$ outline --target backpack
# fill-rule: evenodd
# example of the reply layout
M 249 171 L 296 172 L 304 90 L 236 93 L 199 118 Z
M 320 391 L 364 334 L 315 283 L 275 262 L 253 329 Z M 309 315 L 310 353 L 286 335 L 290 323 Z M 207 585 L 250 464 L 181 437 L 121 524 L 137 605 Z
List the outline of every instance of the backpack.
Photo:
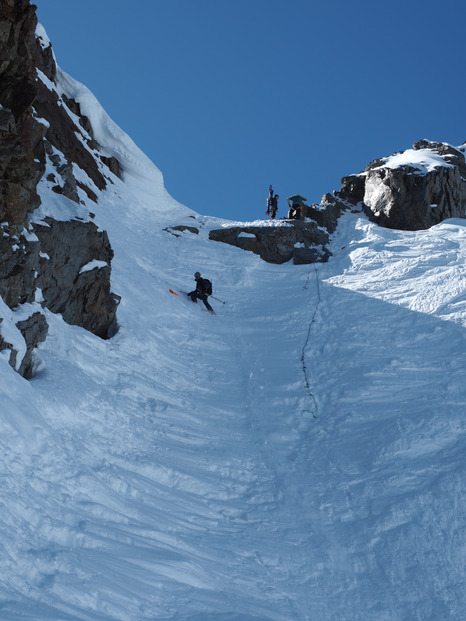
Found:
M 204 281 L 205 290 L 208 295 L 212 295 L 212 285 L 211 281 L 207 279 L 203 279 Z

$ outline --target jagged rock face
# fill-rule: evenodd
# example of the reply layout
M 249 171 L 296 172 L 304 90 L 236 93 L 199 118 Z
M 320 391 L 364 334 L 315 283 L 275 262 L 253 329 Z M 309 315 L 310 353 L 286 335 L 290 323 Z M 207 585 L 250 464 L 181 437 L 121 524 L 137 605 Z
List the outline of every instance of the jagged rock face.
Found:
M 44 225 L 35 225 L 35 230 L 40 242 L 41 254 L 39 263 L 40 267 L 37 284 L 43 295 L 45 306 L 53 312 L 61 314 L 68 323 L 81 326 L 101 337 L 106 337 L 115 320 L 115 313 L 119 298 L 110 292 L 109 278 L 110 274 L 110 265 L 113 254 L 106 232 L 98 230 L 94 223 L 75 220 L 68 222 L 61 222 L 46 218 Z
M 303 217 L 308 218 L 315 221 L 319 227 L 326 228 L 329 234 L 333 233 L 337 229 L 338 220 L 342 212 L 349 208 L 351 206 L 341 201 L 340 201 L 330 194 L 328 193 L 322 197 L 320 204 L 308 206 L 304 205 L 303 208 Z
M 12 225 L 20 226 L 24 223 L 26 214 L 39 206 L 39 200 L 36 190 L 37 183 L 45 170 L 42 140 L 46 129 L 34 118 L 30 110 L 36 94 L 35 77 L 32 71 L 36 50 L 35 35 L 35 9 L 25 0 L 3 0 L 0 7 L 0 100 L 0 186 L 0 222 L 8 221 Z
M 113 254 L 106 233 L 98 230 L 94 223 L 79 221 L 33 223 L 30 217 L 41 203 L 36 186 L 45 173 L 47 157 L 56 171 L 47 175 L 54 191 L 80 204 L 80 190 L 85 192 L 86 200 L 98 201 L 97 193 L 105 188 L 111 177 L 104 172 L 120 175 L 119 163 L 115 159 L 102 156 L 94 139 L 89 119 L 82 115 L 78 101 L 59 96 L 53 88 L 57 70 L 50 45 L 36 37 L 37 20 L 34 6 L 27 0 L 3 0 L 0 5 L 0 297 L 9 308 L 18 309 L 26 303 L 31 304 L 30 320 L 22 318 L 16 325 L 25 339 L 28 350 L 17 370 L 26 376 L 31 373 L 32 350 L 46 333 L 46 323 L 36 299 L 42 298 L 42 305 L 62 314 L 66 321 L 83 327 L 104 338 L 114 329 L 119 298 L 110 292 L 110 267 Z M 90 180 L 88 185 L 76 179 L 73 173 L 74 164 L 81 168 Z M 0 349 L 13 347 L 2 339 L 0 322 Z M 80 270 L 93 261 L 101 262 L 94 269 Z M 9 363 L 16 368 L 16 353 L 12 350 Z M 39 329 L 29 327 L 41 325 Z
M 424 140 L 413 144 L 414 151 L 426 150 L 439 157 L 440 164 L 426 171 L 420 171 L 417 166 L 403 165 L 392 167 L 386 166 L 386 159 L 376 160 L 367 166 L 363 173 L 347 177 L 342 179 L 343 187 L 337 195 L 353 202 L 362 202 L 368 214 L 379 224 L 386 227 L 410 230 L 415 230 L 428 228 L 448 218 L 464 218 L 466 206 L 466 167 L 464 153 L 444 143 L 429 142 Z
M 32 241 L 30 237 L 26 238 L 24 233 L 16 235 L 7 223 L 3 223 L 0 227 L 0 295 L 9 308 L 13 308 L 21 304 L 34 302 L 35 296 L 35 277 L 39 256 L 39 246 L 38 241 Z

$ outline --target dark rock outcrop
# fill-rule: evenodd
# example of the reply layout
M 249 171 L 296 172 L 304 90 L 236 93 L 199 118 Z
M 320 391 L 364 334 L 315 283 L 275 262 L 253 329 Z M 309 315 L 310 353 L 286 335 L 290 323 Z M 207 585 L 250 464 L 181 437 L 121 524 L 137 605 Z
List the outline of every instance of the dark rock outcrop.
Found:
M 339 218 L 342 212 L 348 209 L 351 206 L 344 202 L 339 200 L 332 195 L 328 193 L 321 198 L 321 203 L 309 206 L 303 205 L 303 217 L 315 221 L 319 227 L 325 228 L 330 235 L 336 230 Z
M 26 239 L 26 231 L 16 235 L 10 226 L 4 222 L 0 227 L 0 296 L 9 308 L 13 308 L 21 304 L 34 302 L 35 296 L 35 280 L 39 257 L 39 243 L 29 236 Z
M 266 262 L 280 264 L 292 260 L 296 264 L 327 261 L 330 252 L 325 247 L 329 240 L 328 234 L 323 230 L 319 228 L 316 222 L 292 220 L 288 221 L 277 221 L 274 226 L 236 226 L 219 229 L 211 230 L 208 238 L 215 241 L 220 241 L 257 254 Z
M 268 222 L 262 226 L 254 226 L 250 225 L 227 227 L 210 231 L 209 238 L 215 241 L 220 241 L 258 254 L 264 261 L 278 264 L 293 260 L 293 264 L 306 264 L 318 262 L 326 262 L 331 254 L 327 246 L 330 241 L 330 235 L 335 231 L 342 212 L 352 207 L 352 203 L 338 198 L 327 193 L 322 199 L 321 203 L 309 206 L 303 205 L 302 214 L 303 220 L 290 220 L 286 219 L 276 220 L 272 224 Z
M 193 234 L 199 234 L 199 229 L 196 227 L 185 225 L 175 225 L 177 226 L 173 226 L 165 228 L 164 231 L 165 231 L 171 234 L 176 237 L 180 237 L 185 231 L 187 231 Z
M 26 352 L 19 366 L 18 371 L 24 378 L 29 379 L 33 376 L 34 364 L 34 350 L 38 343 L 43 342 L 46 337 L 48 329 L 48 325 L 44 315 L 39 312 L 35 312 L 26 319 L 19 321 L 16 324 L 24 339 L 26 346 Z M 14 367 L 16 362 L 16 356 L 10 362 Z
M 82 115 L 79 102 L 58 93 L 55 84 L 57 71 L 50 43 L 37 30 L 35 7 L 27 0 L 2 0 L 0 8 L 0 296 L 6 305 L 22 316 L 21 305 L 30 304 L 32 309 L 27 318 L 16 324 L 25 341 L 27 351 L 18 367 L 19 354 L 3 335 L 0 321 L 0 349 L 11 349 L 10 364 L 26 377 L 32 372 L 32 350 L 45 337 L 47 326 L 39 304 L 62 314 L 66 321 L 83 327 L 104 338 L 114 331 L 119 298 L 110 292 L 110 280 L 112 252 L 107 235 L 90 221 L 94 215 L 89 212 L 83 223 L 84 207 L 87 201 L 97 202 L 99 192 L 105 189 L 113 174 L 120 175 L 120 166 L 115 158 L 101 155 L 89 119 Z M 47 160 L 49 165 L 47 181 L 51 190 L 77 203 L 76 218 L 62 223 L 48 219 L 38 224 L 31 216 L 40 205 L 37 187 L 46 170 Z M 85 172 L 78 181 L 74 176 L 75 165 Z
M 464 218 L 466 206 L 466 166 L 464 152 L 446 144 L 422 140 L 413 145 L 413 151 L 424 151 L 426 162 L 436 157 L 437 164 L 429 166 L 415 163 L 423 158 L 412 157 L 413 164 L 387 165 L 387 158 L 375 160 L 368 165 L 363 173 L 342 178 L 342 187 L 337 196 L 353 203 L 360 202 L 370 217 L 381 226 L 392 228 L 411 230 L 426 229 L 448 218 Z
M 105 338 L 115 322 L 119 297 L 110 292 L 110 265 L 113 255 L 106 231 L 98 231 L 94 223 L 75 220 L 68 222 L 61 222 L 46 218 L 43 225 L 35 224 L 35 230 L 40 242 L 41 254 L 39 265 L 39 273 L 36 283 L 42 293 L 45 306 L 54 313 L 60 313 L 68 323 L 81 326 L 99 336 Z
M 38 343 L 45 340 L 48 328 L 46 320 L 43 314 L 37 311 L 32 311 L 31 314 L 24 319 L 18 320 L 15 325 L 17 333 L 16 338 L 10 339 L 16 343 L 20 340 L 21 344 L 15 346 L 2 336 L 2 326 L 4 319 L 0 317 L 0 351 L 9 351 L 9 363 L 14 368 L 25 378 L 29 379 L 33 376 L 34 362 L 34 351 Z

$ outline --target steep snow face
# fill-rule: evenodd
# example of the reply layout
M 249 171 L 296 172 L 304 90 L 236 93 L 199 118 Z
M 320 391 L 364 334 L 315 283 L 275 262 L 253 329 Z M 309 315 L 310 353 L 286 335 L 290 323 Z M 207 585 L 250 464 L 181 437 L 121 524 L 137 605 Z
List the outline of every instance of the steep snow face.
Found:
M 0 356 L 0 454 L 2 477 L 0 540 L 3 561 L 0 579 L 0 616 L 11 621 L 40 620 L 132 621 L 136 620 L 231 621 L 462 619 L 466 605 L 464 550 L 466 546 L 465 388 L 466 353 L 465 222 L 450 220 L 428 231 L 404 232 L 378 228 L 359 214 L 345 214 L 335 234 L 329 263 L 309 266 L 272 265 L 238 249 L 208 240 L 208 230 L 225 222 L 198 215 L 177 203 L 164 191 L 161 175 L 81 87 L 61 74 L 60 83 L 85 106 L 101 145 L 123 162 L 124 181 L 115 178 L 94 208 L 98 224 L 108 232 L 114 252 L 112 289 L 122 297 L 117 336 L 106 342 L 47 313 L 51 332 L 40 350 L 42 370 L 30 383 L 21 379 Z M 195 270 L 213 281 L 215 318 L 184 298 L 171 295 L 169 287 L 190 291 Z M 177 238 L 163 229 L 179 223 L 198 227 L 199 235 L 186 231 Z
M 93 129 L 94 135 L 104 154 L 109 157 L 114 156 L 123 164 L 124 170 L 146 185 L 150 184 L 152 190 L 164 191 L 162 174 L 157 168 L 134 143 L 110 118 L 101 106 L 95 97 L 84 85 L 80 84 L 59 68 L 57 72 L 57 89 L 60 94 L 64 94 L 69 98 L 74 99 L 80 103 L 82 113 L 89 118 Z

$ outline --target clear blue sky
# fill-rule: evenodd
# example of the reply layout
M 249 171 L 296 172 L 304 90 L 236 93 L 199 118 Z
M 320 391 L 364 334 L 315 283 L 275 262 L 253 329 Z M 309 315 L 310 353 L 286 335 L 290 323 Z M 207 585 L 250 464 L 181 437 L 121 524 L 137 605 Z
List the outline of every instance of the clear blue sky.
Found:
M 286 215 L 285 197 L 298 192 L 317 203 L 323 194 L 340 188 L 341 177 L 361 170 L 372 160 L 410 147 L 415 140 L 426 138 L 458 145 L 465 141 L 466 89 L 464 75 L 466 0 L 392 0 L 385 2 L 367 0 L 155 0 L 36 0 L 38 17 L 50 37 L 60 67 L 91 89 L 109 114 L 163 172 L 167 190 L 176 199 L 203 214 L 245 220 L 263 217 L 270 182 L 280 197 L 278 216 Z

